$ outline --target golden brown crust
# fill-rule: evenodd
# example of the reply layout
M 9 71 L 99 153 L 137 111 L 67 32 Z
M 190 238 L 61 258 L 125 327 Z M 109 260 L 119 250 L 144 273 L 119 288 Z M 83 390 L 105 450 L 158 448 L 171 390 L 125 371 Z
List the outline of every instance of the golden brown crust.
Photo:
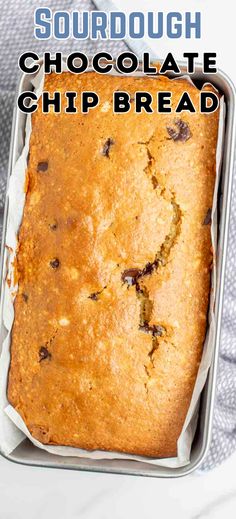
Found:
M 158 90 L 171 90 L 175 107 L 183 90 L 187 90 L 197 106 L 199 91 L 185 80 L 170 82 L 165 76 L 159 79 L 101 76 L 91 73 L 78 77 L 66 72 L 60 76 L 53 74 L 47 77 L 45 91 L 94 90 L 100 94 L 100 106 L 86 115 L 42 114 L 40 110 L 34 115 L 28 171 L 28 188 L 23 221 L 20 229 L 18 259 L 19 290 L 15 303 L 15 318 L 12 336 L 8 397 L 25 421 L 33 436 L 44 443 L 76 446 L 87 449 L 103 449 L 159 457 L 175 455 L 177 441 L 187 412 L 200 360 L 205 333 L 209 293 L 211 254 L 210 225 L 203 222 L 212 203 L 215 174 L 215 155 L 217 136 L 218 114 L 205 115 L 184 113 L 176 119 L 176 114 L 139 114 L 114 115 L 111 108 L 112 92 L 121 88 L 133 95 L 136 90 L 150 91 L 155 97 Z M 181 129 L 183 139 L 175 138 Z

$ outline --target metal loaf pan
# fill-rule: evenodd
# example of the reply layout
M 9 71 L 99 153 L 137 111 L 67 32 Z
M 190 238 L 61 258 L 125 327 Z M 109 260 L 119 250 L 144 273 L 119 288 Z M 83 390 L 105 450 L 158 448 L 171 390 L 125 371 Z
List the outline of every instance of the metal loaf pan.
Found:
M 15 462 L 35 466 L 39 466 L 107 473 L 159 477 L 176 477 L 189 474 L 201 464 L 209 447 L 211 436 L 213 412 L 220 338 L 226 256 L 229 226 L 230 201 L 231 197 L 235 140 L 235 89 L 229 78 L 221 70 L 216 74 L 203 74 L 201 65 L 199 63 L 190 78 L 200 87 L 204 82 L 210 82 L 224 95 L 226 104 L 226 117 L 223 156 L 219 197 L 219 237 L 217 255 L 217 284 L 215 310 L 217 324 L 216 328 L 213 361 L 201 397 L 198 425 L 191 451 L 190 462 L 187 466 L 176 468 L 167 468 L 130 460 L 91 460 L 83 458 L 55 456 L 36 447 L 26 438 L 10 455 L 5 456 L 0 444 L 0 452 L 8 459 Z M 10 177 L 13 167 L 22 150 L 24 143 L 26 116 L 15 107 L 13 119 L 8 178 Z M 6 196 L 0 270 L 1 278 L 0 331 L 1 344 L 4 336 L 4 327 L 2 321 L 2 310 L 3 292 L 6 269 L 7 251 L 5 245 L 7 216 L 8 212 L 8 197 Z M 32 75 L 23 74 L 19 86 L 17 95 L 26 90 L 30 90 Z M 182 74 L 186 74 L 186 65 L 179 63 Z

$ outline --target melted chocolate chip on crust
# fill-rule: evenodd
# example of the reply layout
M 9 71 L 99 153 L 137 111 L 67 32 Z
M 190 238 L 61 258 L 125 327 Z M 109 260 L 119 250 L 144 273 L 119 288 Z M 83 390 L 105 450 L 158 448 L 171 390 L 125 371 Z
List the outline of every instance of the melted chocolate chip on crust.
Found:
M 54 231 L 55 230 L 57 229 L 58 225 L 58 224 L 56 220 L 50 224 L 49 225 L 50 229 Z
M 99 296 L 100 292 L 93 292 L 95 293 L 91 293 L 88 297 L 90 299 L 96 301 L 98 300 L 98 294 Z
M 96 301 L 98 300 L 98 297 L 103 291 L 104 290 L 108 287 L 106 286 L 104 286 L 102 290 L 91 293 L 88 297 L 90 299 Z
M 138 279 L 142 274 L 142 270 L 134 268 L 133 268 L 126 270 L 122 273 L 121 278 L 123 282 L 128 284 L 129 286 L 136 285 Z
M 121 278 L 123 282 L 128 284 L 130 286 L 136 285 L 137 288 L 139 278 L 143 277 L 144 276 L 149 275 L 157 268 L 158 264 L 158 260 L 156 260 L 152 263 L 148 262 L 145 267 L 141 270 L 142 269 L 133 268 L 126 270 L 122 273 Z
M 188 140 L 191 136 L 192 135 L 189 127 L 188 123 L 187 123 L 180 119 L 175 119 L 174 122 L 176 128 L 175 128 L 168 126 L 166 128 L 170 138 L 175 141 L 180 141 L 184 142 Z
M 22 297 L 25 302 L 29 301 L 28 300 L 28 295 L 26 293 L 22 293 Z
M 114 145 L 115 141 L 111 138 L 108 138 L 103 147 L 102 154 L 104 156 L 108 158 L 110 158 L 110 155 L 109 154 L 111 146 Z
M 145 291 L 145 289 L 143 288 L 141 288 L 140 283 L 139 285 L 138 281 L 136 281 L 135 286 L 135 287 L 137 294 L 139 294 L 144 295 Z
M 44 161 L 45 162 L 39 162 L 37 166 L 37 171 L 39 172 L 43 172 L 47 171 L 48 167 L 48 162 Z
M 54 258 L 54 259 L 50 261 L 50 265 L 53 269 L 57 269 L 59 267 L 60 263 L 60 261 L 56 258 Z
M 165 328 L 160 325 L 152 325 L 152 326 L 147 323 L 142 324 L 144 325 L 140 325 L 139 329 L 147 333 L 151 333 L 153 337 L 160 337 L 164 335 L 166 331 Z
M 42 346 L 39 351 L 39 362 L 41 362 L 43 360 L 48 359 L 50 360 L 52 355 L 51 354 L 45 346 Z
M 209 225 L 211 222 L 211 208 L 209 208 L 204 219 L 203 224 L 204 225 Z
M 142 271 L 142 276 L 145 276 L 150 274 L 155 270 L 158 265 L 158 263 L 159 262 L 155 261 L 152 263 L 148 262 Z

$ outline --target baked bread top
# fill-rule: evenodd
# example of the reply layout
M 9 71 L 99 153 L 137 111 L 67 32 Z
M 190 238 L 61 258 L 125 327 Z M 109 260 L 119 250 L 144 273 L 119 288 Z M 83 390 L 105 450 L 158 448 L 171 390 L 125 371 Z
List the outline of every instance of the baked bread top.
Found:
M 46 75 L 44 90 L 53 91 L 78 91 L 95 91 L 100 95 L 100 106 L 86 114 L 42 114 L 41 108 L 34 114 L 27 175 L 27 193 L 23 219 L 19 234 L 19 248 L 17 256 L 18 293 L 15 302 L 15 318 L 12 335 L 8 398 L 23 418 L 33 436 L 44 443 L 76 446 L 87 449 L 103 449 L 158 457 L 175 456 L 177 443 L 189 405 L 205 338 L 212 258 L 210 232 L 210 216 L 215 178 L 215 160 L 218 124 L 218 112 L 208 115 L 197 113 L 135 114 L 133 109 L 127 114 L 113 114 L 112 97 L 115 90 L 127 90 L 133 99 L 135 91 L 149 91 L 155 98 L 157 91 L 171 91 L 174 108 L 183 91 L 188 91 L 194 103 L 198 106 L 199 90 L 184 79 L 116 77 L 87 73 L 78 77 L 69 73 Z

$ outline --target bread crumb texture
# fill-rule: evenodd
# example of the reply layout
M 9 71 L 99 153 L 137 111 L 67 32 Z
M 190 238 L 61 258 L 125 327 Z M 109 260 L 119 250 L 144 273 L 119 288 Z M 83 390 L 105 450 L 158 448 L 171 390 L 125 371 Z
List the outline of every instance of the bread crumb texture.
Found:
M 195 106 L 198 102 L 199 91 L 185 80 L 171 81 L 164 77 L 158 79 L 103 76 L 88 73 L 78 77 L 69 73 L 46 76 L 45 90 L 75 91 L 96 91 L 100 97 L 100 109 L 91 110 L 88 114 L 42 114 L 41 108 L 34 114 L 27 177 L 27 193 L 23 219 L 19 234 L 17 265 L 19 288 L 15 303 L 15 317 L 12 335 L 8 398 L 20 414 L 34 437 L 46 444 L 74 446 L 90 450 L 98 449 L 132 453 L 154 457 L 176 456 L 177 443 L 189 405 L 205 339 L 212 259 L 209 214 L 211 208 L 215 178 L 215 160 L 218 124 L 218 113 L 209 114 L 135 114 L 133 110 L 124 115 L 112 113 L 112 98 L 114 90 L 127 90 L 133 99 L 135 91 L 148 91 L 155 97 L 157 91 L 172 91 L 172 107 L 177 104 L 182 91 L 189 91 Z

